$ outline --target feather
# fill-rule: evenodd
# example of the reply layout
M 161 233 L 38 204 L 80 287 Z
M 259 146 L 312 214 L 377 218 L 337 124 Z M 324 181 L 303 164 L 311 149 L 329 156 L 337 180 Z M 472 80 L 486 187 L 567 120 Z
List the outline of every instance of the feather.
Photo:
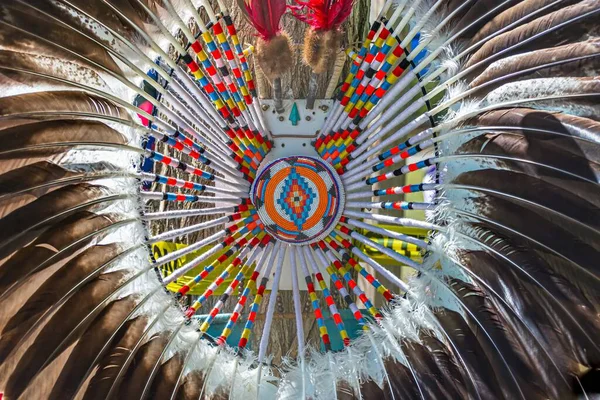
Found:
M 445 374 L 449 371 L 443 371 L 433 358 L 433 354 L 422 344 L 414 342 L 404 341 L 402 344 L 402 349 L 406 357 L 410 362 L 415 372 L 417 378 L 426 398 L 438 399 L 449 398 L 461 398 L 461 397 L 454 386 L 453 382 L 446 380 L 444 376 L 453 376 Z
M 314 31 L 326 31 L 336 29 L 347 19 L 352 11 L 354 0 L 314 0 L 300 1 L 296 0 L 297 5 L 287 6 L 291 11 L 293 16 L 309 25 Z
M 355 395 L 351 385 L 348 383 L 344 381 L 338 381 L 337 383 L 337 387 L 336 396 L 338 400 L 352 400 L 356 398 L 357 396 Z
M 536 204 L 554 211 L 557 217 L 563 216 L 571 220 L 579 221 L 590 228 L 587 233 L 593 243 L 600 237 L 596 238 L 600 233 L 600 220 L 594 214 L 594 210 L 598 208 L 586 199 L 573 195 L 557 186 L 527 174 L 506 170 L 481 169 L 462 173 L 455 178 L 452 183 L 465 186 L 477 191 L 478 188 L 490 190 L 485 194 L 493 196 L 506 197 L 511 196 L 517 201 L 522 200 L 531 204 Z M 543 194 L 548 192 L 556 193 L 551 198 Z
M 89 59 L 93 62 L 106 68 L 114 73 L 121 74 L 122 72 L 110 55 L 101 47 L 93 41 L 80 36 L 73 40 L 73 31 L 49 18 L 40 13 L 36 13 L 30 6 L 17 2 L 13 2 L 2 5 L 2 12 L 0 20 L 13 26 L 28 27 L 27 34 L 37 35 L 52 43 L 57 46 L 61 46 L 70 50 Z M 17 37 L 13 37 L 5 30 L 3 33 L 3 43 L 6 47 L 11 48 L 18 43 L 19 46 L 34 46 L 23 37 L 23 32 Z M 40 2 L 39 6 L 52 10 L 51 4 Z M 68 20 L 66 12 L 61 14 L 63 21 Z M 17 33 L 16 28 L 13 32 Z
M 591 327 L 598 322 L 594 314 L 594 304 L 574 287 L 569 284 L 566 276 L 560 276 L 553 266 L 525 250 L 517 249 L 504 239 L 501 243 L 503 253 L 511 250 L 510 258 L 521 261 L 520 265 L 535 279 L 543 284 L 548 291 L 559 298 L 564 308 L 556 307 L 547 294 L 530 281 L 522 280 L 513 268 L 506 268 L 502 261 L 482 252 L 465 252 L 461 256 L 467 265 L 518 310 L 528 326 L 562 368 L 569 375 L 579 373 L 577 365 L 597 365 L 598 352 L 585 344 L 590 341 L 584 337 L 578 338 L 579 328 L 571 329 L 569 318 L 564 318 L 563 313 L 573 313 L 577 320 Z M 546 368 L 545 372 L 551 372 L 553 368 Z M 588 322 L 584 322 L 583 318 L 590 318 Z M 572 344 L 574 340 L 577 344 L 574 348 Z M 500 248 L 497 244 L 492 246 Z
M 88 284 L 67 301 L 61 309 L 54 315 L 50 319 L 41 331 L 34 345 L 30 346 L 20 359 L 7 381 L 5 392 L 8 396 L 16 398 L 24 391 L 28 383 L 44 364 L 46 360 L 67 335 L 76 327 L 82 316 L 88 309 L 92 309 L 96 304 L 104 299 L 107 293 L 111 292 L 119 283 L 124 275 L 122 271 L 102 275 Z
M 178 378 L 182 371 L 184 362 L 184 354 L 178 353 L 162 364 L 153 383 L 153 386 L 149 398 L 164 399 L 169 399 L 176 387 Z
M 0 354 L 4 354 L 5 349 L 12 351 L 18 348 L 18 344 L 26 339 L 28 331 L 44 316 L 46 316 L 49 309 L 57 307 L 69 298 L 69 293 L 82 284 L 95 278 L 107 264 L 119 254 L 120 245 L 115 244 L 104 246 L 94 246 L 85 250 L 63 265 L 48 278 L 44 282 L 18 309 L 16 313 L 7 321 L 2 330 L 2 345 Z
M 388 358 L 383 361 L 385 367 L 388 372 L 389 381 L 384 381 L 382 389 L 373 381 L 368 381 L 365 383 L 361 384 L 361 393 L 364 399 L 379 398 L 389 399 L 398 398 L 405 398 L 416 399 L 421 398 L 420 394 L 414 382 L 414 378 L 410 370 L 406 366 L 392 358 Z
M 591 242 L 584 242 L 580 236 L 582 234 L 574 228 L 572 223 L 567 223 L 563 220 L 553 221 L 554 216 L 547 212 L 541 212 L 537 210 L 533 212 L 527 208 L 512 204 L 504 200 L 487 196 L 477 201 L 487 203 L 486 207 L 491 211 L 498 213 L 504 217 L 502 227 L 495 227 L 496 232 L 509 235 L 511 231 L 520 236 L 524 236 L 530 241 L 534 241 L 547 248 L 553 249 L 558 256 L 567 260 L 569 268 L 575 276 L 592 280 L 592 288 L 598 281 L 598 267 L 587 257 L 597 251 L 598 243 Z M 518 221 L 518 214 L 523 212 L 532 214 L 527 222 L 535 225 L 528 226 L 522 221 Z M 557 243 L 572 243 L 568 248 L 564 248 Z M 549 229 L 557 230 L 552 234 L 548 233 Z M 486 217 L 490 214 L 486 213 Z
M 476 156 L 480 155 L 484 158 L 488 155 L 492 157 L 496 156 L 504 157 L 498 160 L 504 168 L 521 171 L 563 188 L 583 198 L 587 198 L 595 203 L 596 197 L 589 197 L 589 193 L 598 193 L 599 189 L 595 183 L 597 180 L 596 176 L 597 166 L 595 162 L 586 160 L 581 154 L 574 153 L 563 155 L 557 159 L 550 156 L 558 150 L 544 141 L 534 139 L 534 135 L 505 134 L 497 135 L 493 134 L 486 137 L 479 137 L 464 144 L 459 151 L 463 154 L 472 154 Z M 570 159 L 570 163 L 565 162 L 568 157 Z M 569 143 L 566 138 L 563 143 Z
M 509 273 L 516 274 L 523 283 L 523 291 L 530 287 L 529 293 L 536 294 L 531 298 L 537 301 L 538 306 L 531 309 L 541 312 L 545 309 L 549 310 L 546 315 L 539 318 L 543 325 L 549 324 L 550 328 L 556 332 L 563 332 L 565 336 L 560 341 L 568 342 L 577 341 L 577 345 L 567 345 L 565 353 L 570 353 L 571 359 L 580 360 L 585 364 L 595 364 L 598 357 L 598 350 L 597 345 L 587 332 L 597 329 L 598 319 L 596 314 L 593 297 L 597 297 L 597 293 L 594 289 L 595 283 L 589 281 L 589 286 L 593 290 L 586 292 L 585 284 L 573 285 L 569 282 L 577 276 L 577 281 L 581 282 L 585 280 L 579 272 L 575 271 L 563 261 L 544 252 L 535 250 L 527 251 L 526 243 L 520 235 L 508 232 L 491 234 L 486 233 L 482 239 L 491 245 L 485 245 L 491 255 L 498 260 L 500 268 L 509 267 Z M 503 237 L 509 237 L 511 241 L 523 245 L 520 250 L 507 245 Z M 486 230 L 493 229 L 499 230 L 495 225 L 486 222 L 483 226 Z M 510 274 L 498 274 L 504 279 L 508 279 Z M 558 361 L 560 366 L 566 367 L 566 363 Z M 501 289 L 498 293 L 502 293 L 507 289 Z M 496 284 L 492 280 L 491 285 Z
M 0 138 L 5 144 L 0 152 L 0 169 L 4 172 L 10 169 L 15 169 L 35 162 L 39 159 L 44 158 L 65 152 L 78 143 L 118 145 L 127 142 L 122 134 L 102 123 L 87 121 L 47 121 L 21 125 L 0 131 Z M 92 137 L 88 134 L 91 129 L 98 133 Z
M 435 363 L 440 373 L 435 377 L 443 382 L 440 386 L 442 391 L 447 391 L 451 397 L 457 398 L 466 397 L 467 386 L 463 381 L 463 375 L 450 349 L 441 341 L 436 337 L 434 332 L 430 331 L 422 331 L 420 338 L 424 347 L 424 351 L 431 355 L 431 362 Z M 432 367 L 434 370 L 436 367 Z
M 7 214 L 33 201 L 41 196 L 66 185 L 95 181 L 100 179 L 121 178 L 128 176 L 110 164 L 102 163 L 87 165 L 93 172 L 88 172 L 85 168 L 69 169 L 47 161 L 42 161 L 14 170 L 0 176 L 0 216 Z
M 478 341 L 481 345 L 495 372 L 495 377 L 498 381 L 506 398 L 511 398 L 511 393 L 518 394 L 526 399 L 535 398 L 548 398 L 544 388 L 532 377 L 533 371 L 525 354 L 524 344 L 511 328 L 504 320 L 502 315 L 494 308 L 489 299 L 479 288 L 454 279 L 449 282 L 451 289 L 460 299 L 465 308 L 469 310 L 467 320 Z
M 8 294 L 8 289 L 31 274 L 38 272 L 53 262 L 59 262 L 70 257 L 93 240 L 100 238 L 106 233 L 106 229 L 116 222 L 113 215 L 96 215 L 88 211 L 81 211 L 59 219 L 38 234 L 37 239 L 8 258 L 0 268 L 0 278 L 3 298 Z M 27 220 L 24 215 L 22 219 L 17 220 L 25 229 Z M 62 192 L 64 200 L 69 200 L 70 192 Z M 79 187 L 80 193 L 86 194 L 86 188 Z M 81 201 L 77 196 L 73 196 L 75 201 Z M 30 214 L 32 218 L 37 217 L 33 213 L 34 209 Z M 3 221 L 13 214 L 9 214 Z M 46 205 L 47 210 L 51 205 Z
M 131 121 L 130 116 L 123 108 L 101 97 L 78 91 L 60 91 L 38 91 L 3 97 L 0 97 L 0 115 L 4 116 L 0 121 L 0 127 L 5 128 L 5 124 L 15 120 L 27 123 L 37 122 L 38 118 L 51 119 L 64 119 L 68 116 L 72 118 L 85 117 L 104 116 L 124 121 Z M 30 116 L 35 116 L 37 120 L 27 120 Z
M 482 114 L 466 122 L 472 124 L 482 126 L 504 126 L 522 128 L 525 130 L 530 129 L 544 130 L 551 132 L 556 132 L 596 143 L 600 143 L 600 123 L 590 119 L 562 113 L 524 108 L 512 108 L 509 110 L 501 110 L 493 111 Z
M 479 42 L 518 21 L 521 21 L 534 12 L 538 12 L 542 9 L 544 14 L 552 12 L 562 7 L 578 2 L 580 0 L 562 0 L 558 2 L 555 0 L 523 0 L 495 16 L 480 29 L 473 36 L 470 40 L 471 45 Z M 543 15 L 537 14 L 537 18 Z
M 23 206 L 47 193 L 53 189 L 52 183 L 58 186 L 60 181 L 73 177 L 77 174 L 62 167 L 54 163 L 45 161 L 41 161 L 36 163 L 9 171 L 7 173 L 0 175 L 0 218 L 11 212 Z
M 464 14 L 452 24 L 452 30 L 455 32 L 462 32 L 460 37 L 470 37 L 482 27 L 491 19 L 498 14 L 512 6 L 518 4 L 521 0 L 513 0 L 500 2 L 492 0 L 476 0 L 471 6 L 466 8 Z
M 559 333 L 564 329 L 563 321 L 568 324 L 567 319 L 561 317 L 562 309 L 570 306 L 556 308 L 549 304 L 542 291 L 528 284 L 522 279 L 520 284 L 510 278 L 519 274 L 515 268 L 507 268 L 500 258 L 495 264 L 485 253 L 467 252 L 466 256 L 461 257 L 478 278 L 479 283 L 484 281 L 483 292 L 492 293 L 490 300 L 504 319 L 504 326 L 510 327 L 525 345 L 524 347 L 534 371 L 539 371 L 539 378 L 551 392 L 550 397 L 555 398 L 569 397 L 571 391 L 570 372 L 566 375 L 564 367 L 575 368 L 578 364 L 565 350 L 559 344 L 571 339 Z M 544 275 L 553 275 L 541 269 L 537 269 L 535 258 L 526 259 L 507 243 L 492 235 L 486 235 L 495 240 L 486 240 L 502 253 L 511 254 L 511 258 L 518 259 L 519 265 L 533 275 L 534 279 L 545 280 Z M 550 278 L 557 282 L 559 277 Z M 499 266 L 503 271 L 495 269 Z
M 82 398 L 87 400 L 96 399 L 105 399 L 121 367 L 128 357 L 134 346 L 141 338 L 145 331 L 148 321 L 147 317 L 141 316 L 130 320 L 120 327 L 118 333 L 113 339 L 108 350 L 99 362 L 94 374 L 86 388 Z
M 144 42 L 135 32 L 132 27 L 123 21 L 123 17 L 130 21 L 136 26 L 142 29 L 150 29 L 148 23 L 152 22 L 139 6 L 136 7 L 136 2 L 127 0 L 115 0 L 110 2 L 110 4 L 103 1 L 93 2 L 82 0 L 67 0 L 64 2 L 74 9 L 79 11 L 83 14 L 91 17 L 126 38 L 133 41 L 137 46 L 141 46 Z M 119 13 L 115 13 L 111 5 L 118 9 Z M 150 30 L 149 33 L 155 33 Z
M 563 8 L 547 15 L 538 18 L 532 21 L 493 38 L 487 42 L 476 52 L 471 57 L 464 67 L 468 68 L 501 52 L 506 53 L 506 49 L 511 49 L 515 46 L 521 43 L 528 43 L 526 39 L 537 38 L 549 34 L 556 28 L 566 29 L 563 24 L 570 24 L 576 22 L 580 24 L 580 18 L 592 18 L 595 13 L 600 12 L 600 8 L 595 0 L 585 0 L 571 6 Z M 578 29 L 570 29 L 569 34 L 575 37 L 579 34 Z M 535 43 L 539 46 L 543 44 L 543 41 L 538 39 Z
M 240 9 L 248 21 L 256 30 L 261 38 L 267 42 L 273 39 L 280 31 L 280 20 L 286 10 L 286 5 L 285 0 L 238 0 L 238 4 Z
M 585 42 L 581 42 L 519 54 L 511 57 L 504 58 L 491 64 L 485 71 L 470 83 L 470 87 L 477 87 L 486 84 L 485 86 L 488 91 L 507 81 L 514 81 L 526 79 L 533 75 L 537 78 L 562 76 L 560 77 L 580 77 L 589 74 L 593 76 L 595 71 L 600 64 L 600 40 L 590 40 Z M 491 89 L 489 84 L 493 84 Z M 476 93 L 480 94 L 479 89 Z
M 95 70 L 89 67 L 77 57 L 67 52 L 48 45 L 44 48 L 43 44 L 37 44 L 35 48 L 40 47 L 40 54 L 32 54 L 28 51 L 23 49 L 9 50 L 1 50 L 0 55 L 0 69 L 11 71 L 25 81 L 34 76 L 45 79 L 45 83 L 40 83 L 39 87 L 46 88 L 51 87 L 57 90 L 68 90 L 78 86 L 85 86 L 88 90 L 97 94 L 103 93 L 108 97 L 113 93 L 107 81 Z M 8 94 L 19 94 L 23 93 L 12 93 Z
M 503 217 L 502 224 L 494 226 L 493 219 L 485 223 L 492 228 L 497 234 L 508 235 L 515 235 L 517 239 L 529 241 L 553 250 L 557 255 L 569 261 L 573 273 L 577 273 L 580 278 L 586 277 L 598 281 L 600 274 L 596 264 L 588 257 L 596 252 L 599 244 L 593 241 L 585 241 L 585 237 L 581 238 L 581 233 L 573 227 L 573 223 L 568 223 L 564 220 L 559 220 L 547 211 L 537 210 L 533 211 L 529 208 L 498 197 L 482 196 L 475 200 L 485 217 L 489 218 L 491 213 L 497 213 Z M 518 217 L 524 213 L 528 215 L 527 222 Z M 568 247 L 557 245 L 559 243 L 571 243 Z M 550 228 L 555 231 L 549 233 Z M 525 242 L 530 246 L 534 244 Z
M 192 371 L 185 376 L 182 381 L 181 386 L 178 388 L 176 400 L 195 400 L 200 398 L 202 389 L 204 384 L 204 381 L 202 373 L 198 371 Z
M 166 344 L 162 348 L 161 353 L 155 358 L 156 362 L 151 367 L 150 372 L 140 376 L 141 381 L 146 380 L 142 393 L 140 398 L 145 399 L 151 396 L 153 386 L 155 386 L 157 377 L 159 381 L 162 377 L 158 374 L 161 372 L 163 363 L 168 354 L 168 353 L 175 344 L 178 340 L 178 334 L 186 324 L 186 320 L 184 319 L 174 325 L 176 326 L 169 332 L 164 332 L 167 336 Z M 168 378 L 174 385 L 177 374 L 175 372 Z
M 144 344 L 140 348 L 136 353 L 132 362 L 122 380 L 117 398 L 142 398 L 142 394 L 146 385 L 153 383 L 153 377 L 150 373 L 156 364 L 160 363 L 164 351 L 169 342 L 169 332 L 163 332 L 152 337 Z
M 448 309 L 434 311 L 436 317 L 439 322 L 448 336 L 459 350 L 461 350 L 461 357 L 468 367 L 473 379 L 471 382 L 474 386 L 476 391 L 481 399 L 489 399 L 498 398 L 502 392 L 494 372 L 491 364 L 492 360 L 486 357 L 477 357 L 484 352 L 484 351 L 476 336 L 475 332 L 471 331 L 464 318 L 459 314 Z
M 248 339 L 258 311 L 268 314 L 257 358 L 250 350 L 236 358 L 202 334 L 182 341 L 185 321 L 178 306 L 160 291 L 195 262 L 164 278 L 157 265 L 199 249 L 200 279 L 213 284 L 198 303 L 209 304 L 220 279 L 208 274 L 267 238 L 254 205 L 239 193 L 247 191 L 265 159 L 278 156 L 261 140 L 264 128 L 249 69 L 226 4 L 201 0 L 16 0 L 0 4 L 0 309 L 0 392 L 11 398 L 129 399 L 276 398 L 276 387 L 306 381 L 308 397 L 371 398 L 571 399 L 593 388 L 600 369 L 599 314 L 600 191 L 600 150 L 597 0 L 388 0 L 355 58 L 325 128 L 316 152 L 340 173 L 341 193 L 352 198 L 385 192 L 392 203 L 415 209 L 424 204 L 397 196 L 426 194 L 429 221 L 401 216 L 372 200 L 348 202 L 317 253 L 340 293 L 325 298 L 341 335 L 345 321 L 339 322 L 336 303 L 344 299 L 361 325 L 365 320 L 356 304 L 363 305 L 378 320 L 336 354 L 308 352 L 300 367 L 271 371 L 264 363 L 279 337 L 267 335 L 278 297 L 276 283 L 268 305 L 256 310 L 262 296 L 257 295 L 242 337 Z M 283 75 L 294 63 L 293 41 L 282 25 L 285 0 L 237 0 L 242 12 L 258 32 L 255 60 L 280 95 Z M 305 37 L 304 60 L 316 72 L 325 72 L 342 44 L 341 24 L 352 12 L 353 0 L 307 0 L 290 7 L 295 18 L 310 25 Z M 236 189 L 239 206 L 185 209 L 170 203 L 188 197 L 157 191 L 139 193 L 137 176 L 154 184 L 183 187 L 192 197 L 201 191 L 221 193 L 222 173 Z M 359 229 L 391 239 L 413 235 L 405 227 L 422 228 L 416 241 L 426 250 L 419 260 L 405 258 L 395 249 L 360 234 Z M 238 320 L 263 268 L 268 281 L 273 264 L 258 265 L 238 304 L 217 344 L 222 345 Z M 160 141 L 152 158 L 165 166 L 142 174 L 135 158 L 146 153 L 140 146 L 138 131 Z M 147 262 L 145 231 L 153 242 L 169 237 L 189 246 Z M 406 177 L 407 182 L 362 182 L 363 175 L 380 167 L 394 169 L 385 179 L 426 170 L 427 178 Z M 207 250 L 199 247 L 215 238 L 214 224 L 196 220 L 218 211 L 227 224 L 219 229 L 222 243 Z M 398 262 L 420 272 L 406 283 L 398 276 Z M 374 289 L 372 301 L 350 275 L 356 272 Z M 181 173 L 213 174 L 217 189 L 207 188 L 202 176 L 182 178 Z M 213 311 L 231 313 L 226 297 L 240 294 L 227 291 Z M 373 273 L 352 262 L 352 254 L 376 268 Z M 388 279 L 405 294 L 399 299 L 386 287 Z M 274 281 L 286 269 L 282 254 Z M 304 323 L 299 297 L 295 320 Z M 367 245 L 369 252 L 355 246 L 354 238 Z M 276 96 L 277 111 L 283 107 L 282 96 Z M 350 296 L 342 278 L 362 303 Z M 382 295 L 390 310 L 379 307 Z M 137 230 L 139 214 L 145 226 Z
M 490 92 L 485 98 L 485 103 L 492 104 L 512 103 L 517 101 L 521 104 L 528 104 L 533 107 L 550 110 L 565 111 L 584 117 L 597 119 L 600 114 L 600 109 L 597 105 L 596 99 L 600 96 L 600 79 L 596 77 L 571 77 L 555 78 L 542 78 L 516 82 L 509 82 Z
M 84 375 L 86 370 L 99 352 L 106 340 L 120 325 L 133 309 L 135 305 L 135 300 L 130 296 L 115 301 L 108 304 L 89 326 L 83 334 L 79 338 L 76 345 L 65 364 L 50 394 L 50 398 L 57 398 L 74 397 Z

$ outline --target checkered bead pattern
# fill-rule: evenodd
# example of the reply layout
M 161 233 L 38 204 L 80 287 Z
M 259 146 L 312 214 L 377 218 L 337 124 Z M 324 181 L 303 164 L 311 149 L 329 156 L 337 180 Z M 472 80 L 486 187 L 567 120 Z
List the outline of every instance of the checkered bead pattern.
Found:
M 263 168 L 257 177 L 252 187 L 251 198 L 267 231 L 276 238 L 287 243 L 296 244 L 312 243 L 323 238 L 328 234 L 339 219 L 344 203 L 344 195 L 342 191 L 342 185 L 338 175 L 329 165 L 317 159 L 303 156 L 294 156 L 275 160 Z

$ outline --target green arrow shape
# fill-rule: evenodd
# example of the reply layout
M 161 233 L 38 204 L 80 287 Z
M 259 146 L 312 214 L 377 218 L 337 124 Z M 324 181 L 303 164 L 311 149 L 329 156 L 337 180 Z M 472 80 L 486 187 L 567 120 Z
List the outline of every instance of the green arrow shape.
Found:
M 300 116 L 297 105 L 298 104 L 294 103 L 290 113 L 289 119 L 292 123 L 293 126 L 297 126 L 300 119 Z

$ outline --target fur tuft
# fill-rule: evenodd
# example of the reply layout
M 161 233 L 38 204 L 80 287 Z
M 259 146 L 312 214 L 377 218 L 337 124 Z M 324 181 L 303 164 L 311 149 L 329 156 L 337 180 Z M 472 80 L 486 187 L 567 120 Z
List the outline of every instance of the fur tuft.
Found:
M 329 66 L 335 59 L 341 44 L 342 32 L 338 29 L 323 31 L 310 28 L 305 35 L 303 54 L 303 59 L 305 63 L 311 67 L 314 73 L 318 74 L 326 72 Z
M 269 41 L 259 38 L 258 40 L 256 54 L 257 60 L 263 72 L 270 81 L 280 77 L 293 66 L 293 54 L 291 42 L 288 34 L 283 31 L 281 31 Z

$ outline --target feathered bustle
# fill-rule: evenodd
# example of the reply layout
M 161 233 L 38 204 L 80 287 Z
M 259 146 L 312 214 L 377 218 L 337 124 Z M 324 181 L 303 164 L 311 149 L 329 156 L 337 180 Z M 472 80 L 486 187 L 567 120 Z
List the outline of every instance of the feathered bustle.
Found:
M 347 49 L 352 61 L 325 119 L 312 144 L 315 150 L 284 148 L 296 156 L 273 161 L 272 146 L 282 146 L 257 96 L 252 69 L 225 1 L 175 0 L 146 1 L 10 0 L 0 3 L 0 392 L 7 399 L 219 399 L 576 399 L 597 397 L 600 366 L 600 213 L 599 2 L 594 0 L 387 0 L 359 48 Z M 284 0 L 239 0 L 241 9 L 258 33 L 254 59 L 270 81 L 278 81 L 294 62 L 293 41 L 280 23 L 287 6 Z M 303 57 L 316 73 L 324 72 L 341 47 L 342 23 L 352 12 L 351 0 L 312 0 L 291 5 L 292 15 L 308 24 Z M 295 358 L 278 359 L 292 347 Z

